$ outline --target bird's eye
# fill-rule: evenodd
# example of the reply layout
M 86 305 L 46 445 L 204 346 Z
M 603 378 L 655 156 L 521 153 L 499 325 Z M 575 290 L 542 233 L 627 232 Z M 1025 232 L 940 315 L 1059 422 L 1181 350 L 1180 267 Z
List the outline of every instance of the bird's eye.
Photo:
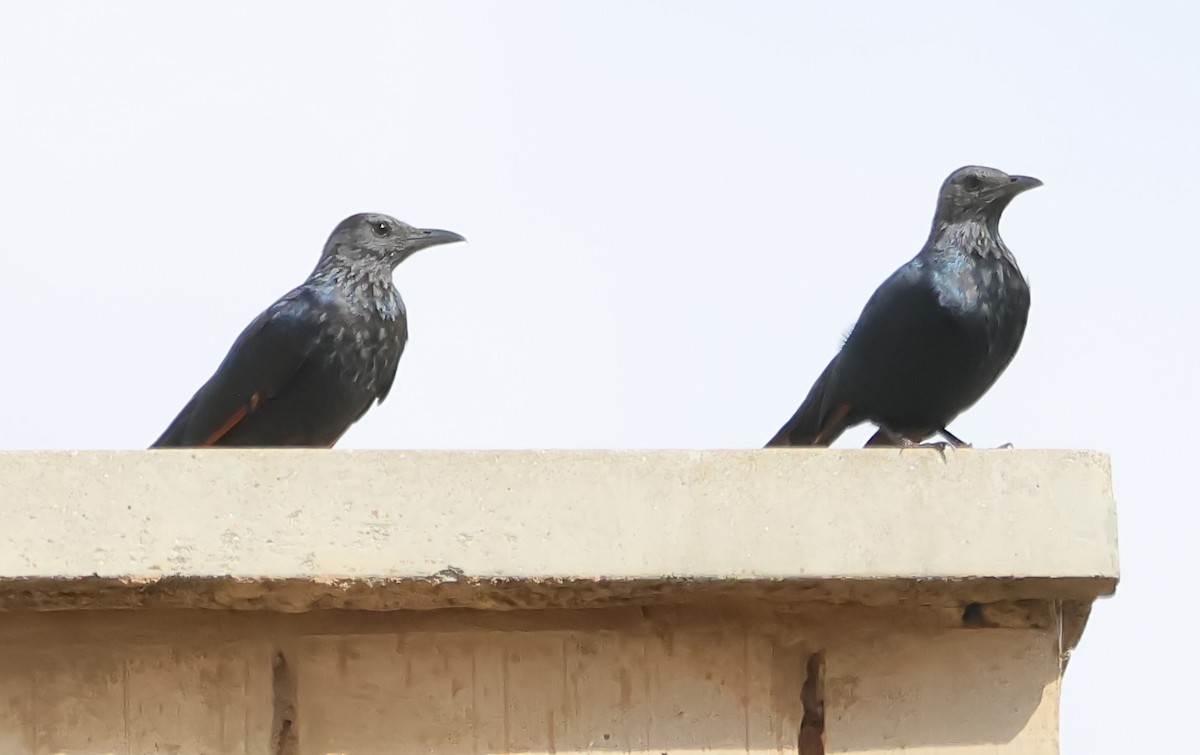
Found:
M 982 181 L 978 176 L 970 175 L 963 180 L 963 187 L 969 191 L 978 191 L 982 186 Z
M 382 221 L 378 221 L 372 224 L 372 230 L 375 235 L 381 237 L 387 236 L 391 231 L 391 226 L 386 222 Z

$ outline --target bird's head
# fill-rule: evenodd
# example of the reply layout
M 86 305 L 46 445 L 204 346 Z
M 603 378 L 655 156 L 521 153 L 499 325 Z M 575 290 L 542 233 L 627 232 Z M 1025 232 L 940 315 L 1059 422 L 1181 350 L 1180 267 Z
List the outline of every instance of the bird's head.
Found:
M 1017 194 L 1042 185 L 1041 181 L 1033 177 L 1007 174 L 997 169 L 979 166 L 966 166 L 955 171 L 946 179 L 941 188 L 934 227 L 974 220 L 996 223 L 1006 206 Z
M 464 236 L 445 230 L 416 228 L 385 214 L 363 213 L 346 218 L 336 227 L 326 243 L 323 258 L 337 257 L 353 265 L 366 264 L 380 264 L 393 268 L 416 251 L 436 245 L 465 241 Z

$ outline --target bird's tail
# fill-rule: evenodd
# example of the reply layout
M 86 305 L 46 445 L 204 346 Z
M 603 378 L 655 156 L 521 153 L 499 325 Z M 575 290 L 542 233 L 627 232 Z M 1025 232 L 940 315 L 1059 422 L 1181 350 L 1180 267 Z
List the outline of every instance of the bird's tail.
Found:
M 189 445 L 184 442 L 184 438 L 190 418 L 196 402 L 194 396 L 157 440 L 151 445 L 149 449 L 179 447 Z
M 766 447 L 811 446 L 829 446 L 850 424 L 849 405 L 834 407 L 829 404 L 828 393 L 833 381 L 833 376 L 838 360 L 836 356 L 828 365 L 814 384 L 809 393 L 793 416 L 766 445 Z

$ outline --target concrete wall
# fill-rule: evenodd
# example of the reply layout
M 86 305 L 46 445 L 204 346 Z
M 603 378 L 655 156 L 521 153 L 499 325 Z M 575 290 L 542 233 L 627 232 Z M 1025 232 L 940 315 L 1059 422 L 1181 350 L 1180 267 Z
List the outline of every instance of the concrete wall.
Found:
M 267 755 L 544 752 L 1056 753 L 1061 666 L 1096 596 L 1112 592 L 1116 579 L 1115 527 L 1106 458 L 1062 452 L 957 452 L 944 462 L 934 452 L 437 454 L 253 452 L 240 453 L 0 454 L 5 505 L 15 514 L 0 551 L 0 753 L 251 753 Z
M 291 615 L 190 610 L 34 614 L 5 624 L 0 636 L 0 749 L 4 753 L 245 753 L 332 754 L 536 752 L 797 752 L 805 709 L 823 700 L 823 720 L 813 721 L 812 732 L 825 738 L 826 752 L 891 753 L 917 747 L 928 753 L 1056 753 L 1060 647 L 1057 626 L 985 629 L 944 628 L 931 616 L 879 609 L 822 616 L 750 605 L 534 611 L 514 613 L 455 611 L 366 613 L 338 611 Z

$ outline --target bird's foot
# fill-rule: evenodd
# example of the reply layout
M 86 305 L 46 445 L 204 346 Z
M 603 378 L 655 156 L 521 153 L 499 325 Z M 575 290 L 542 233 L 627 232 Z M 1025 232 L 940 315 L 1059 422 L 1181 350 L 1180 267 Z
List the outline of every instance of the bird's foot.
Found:
M 953 442 L 939 441 L 930 441 L 923 443 L 919 443 L 887 427 L 881 426 L 879 431 L 867 442 L 864 448 L 891 447 L 902 450 L 916 448 L 932 448 L 942 457 L 942 461 L 946 461 L 946 449 L 958 448 Z M 958 437 L 953 439 L 958 442 Z
M 946 461 L 946 450 L 969 446 L 952 435 L 942 433 L 948 437 L 948 441 L 935 441 L 919 442 L 885 427 L 881 426 L 877 434 L 868 443 L 866 447 L 879 446 L 887 444 L 902 449 L 932 449 L 937 450 L 943 461 Z
M 943 462 L 947 461 L 946 450 L 954 450 L 960 447 L 952 442 L 946 441 L 928 441 L 918 443 L 904 438 L 905 442 L 901 446 L 902 451 L 907 448 L 926 449 L 933 449 L 938 452 Z
M 958 448 L 973 448 L 973 445 L 965 442 L 955 436 L 943 427 L 939 432 L 942 435 Z M 1009 442 L 997 447 L 997 450 L 1004 449 L 1014 449 L 1013 443 Z

